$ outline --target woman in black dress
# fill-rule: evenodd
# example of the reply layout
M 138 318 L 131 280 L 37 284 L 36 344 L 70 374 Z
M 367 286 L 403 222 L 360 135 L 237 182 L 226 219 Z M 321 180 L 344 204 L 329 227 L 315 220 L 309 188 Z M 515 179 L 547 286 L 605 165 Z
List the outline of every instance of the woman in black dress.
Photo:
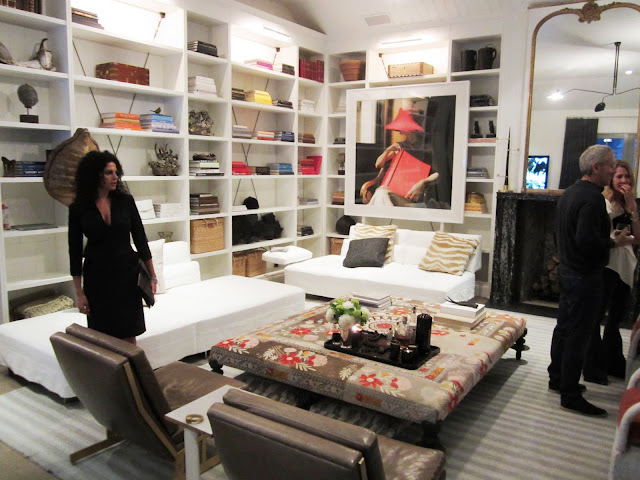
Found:
M 136 344 L 135 337 L 146 331 L 141 296 L 137 283 L 139 270 L 138 256 L 144 261 L 152 277 L 152 289 L 155 293 L 157 280 L 143 225 L 133 198 L 127 191 L 121 180 L 123 172 L 119 159 L 109 152 L 92 151 L 82 158 L 76 174 L 76 199 L 69 209 L 68 236 L 70 268 L 76 292 L 77 305 L 81 312 L 87 314 L 88 327 Z M 88 238 L 83 255 L 83 236 Z M 131 248 L 132 237 L 138 253 Z

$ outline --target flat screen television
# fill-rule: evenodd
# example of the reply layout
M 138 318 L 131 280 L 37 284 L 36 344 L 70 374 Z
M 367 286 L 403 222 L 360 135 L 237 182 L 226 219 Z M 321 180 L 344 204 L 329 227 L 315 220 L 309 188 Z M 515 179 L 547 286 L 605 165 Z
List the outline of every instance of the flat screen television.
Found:
M 548 180 L 549 155 L 528 155 L 528 164 L 526 174 L 526 188 L 533 189 L 546 189 Z

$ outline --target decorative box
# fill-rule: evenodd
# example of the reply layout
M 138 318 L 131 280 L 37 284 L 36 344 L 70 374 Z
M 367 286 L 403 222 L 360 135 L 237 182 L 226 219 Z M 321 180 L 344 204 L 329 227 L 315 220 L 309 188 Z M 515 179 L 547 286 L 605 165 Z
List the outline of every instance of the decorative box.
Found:
M 246 251 L 246 276 L 251 277 L 264 274 L 266 273 L 266 262 L 262 259 L 262 255 L 265 250 L 263 249 L 258 249 L 254 250 Z
M 109 80 L 113 80 L 142 85 L 149 85 L 149 69 L 130 65 L 113 62 L 101 64 L 96 65 L 96 77 Z
M 430 74 L 434 74 L 434 67 L 431 65 L 424 62 L 413 62 L 415 63 L 410 63 L 389 65 L 388 70 L 388 77 L 392 78 L 401 77 L 414 76 L 418 76 Z
M 340 255 L 342 247 L 344 240 L 343 238 L 330 238 L 330 254 L 333 255 Z
M 224 222 L 222 219 L 214 218 L 213 219 L 191 220 L 190 225 L 190 252 L 193 254 L 205 253 L 224 249 Z

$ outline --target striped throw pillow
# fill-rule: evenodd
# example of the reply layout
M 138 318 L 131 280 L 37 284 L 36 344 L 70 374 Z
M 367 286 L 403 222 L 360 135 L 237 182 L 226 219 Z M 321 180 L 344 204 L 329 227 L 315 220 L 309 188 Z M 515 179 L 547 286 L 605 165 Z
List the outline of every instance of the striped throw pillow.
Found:
M 456 275 L 462 275 L 469 260 L 479 242 L 477 239 L 460 237 L 454 234 L 437 231 L 425 255 L 419 264 L 419 268 L 427 271 L 448 273 Z
M 395 234 L 397 229 L 397 225 L 377 226 L 369 225 L 358 223 L 353 227 L 351 228 L 349 238 L 352 239 L 377 238 L 388 238 L 389 240 L 384 260 L 385 264 L 390 263 L 392 258 Z

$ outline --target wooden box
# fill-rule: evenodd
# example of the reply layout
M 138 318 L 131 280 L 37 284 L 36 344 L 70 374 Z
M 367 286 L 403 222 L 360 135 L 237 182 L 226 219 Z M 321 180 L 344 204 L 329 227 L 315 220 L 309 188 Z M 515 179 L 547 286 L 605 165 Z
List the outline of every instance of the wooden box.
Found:
M 224 249 L 224 219 L 213 218 L 215 219 L 190 220 L 190 252 L 193 254 L 205 253 Z
M 413 62 L 415 63 L 410 63 L 389 65 L 388 70 L 388 77 L 393 78 L 399 77 L 418 76 L 430 74 L 434 74 L 434 67 L 431 65 L 424 62 Z
M 129 83 L 149 86 L 149 69 L 113 62 L 108 63 L 100 64 L 96 65 L 96 77 L 109 80 L 114 80 Z
M 238 252 L 233 254 L 233 258 L 232 273 L 233 275 L 242 276 L 246 276 L 246 256 L 244 252 Z
M 344 239 L 342 238 L 330 238 L 330 254 L 333 255 L 340 255 Z
M 251 250 L 246 252 L 246 276 L 251 277 L 264 274 L 266 273 L 266 262 L 262 259 L 263 249 L 256 250 Z

